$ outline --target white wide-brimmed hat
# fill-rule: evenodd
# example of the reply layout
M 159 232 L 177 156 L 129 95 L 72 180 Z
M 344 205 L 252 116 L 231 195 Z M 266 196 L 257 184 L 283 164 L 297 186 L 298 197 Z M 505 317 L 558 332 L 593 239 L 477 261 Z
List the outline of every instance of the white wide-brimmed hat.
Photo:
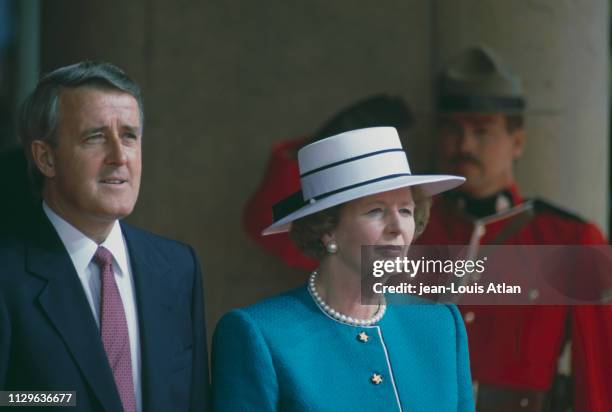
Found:
M 402 147 L 396 129 L 392 127 L 373 127 L 346 132 L 309 144 L 298 151 L 298 158 L 301 186 L 301 190 L 273 206 L 273 224 L 262 231 L 262 235 L 267 235 L 289 231 L 293 221 L 343 203 L 366 196 L 397 189 L 419 185 L 428 197 L 456 187 L 465 181 L 464 177 L 449 175 L 412 175 L 405 152 Z

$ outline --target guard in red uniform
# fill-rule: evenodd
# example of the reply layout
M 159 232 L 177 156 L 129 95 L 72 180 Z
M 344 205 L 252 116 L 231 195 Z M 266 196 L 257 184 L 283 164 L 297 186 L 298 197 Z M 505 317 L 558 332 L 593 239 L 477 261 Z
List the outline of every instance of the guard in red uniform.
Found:
M 368 97 L 353 104 L 337 113 L 316 132 L 312 136 L 278 142 L 273 148 L 264 177 L 257 191 L 253 194 L 243 210 L 243 225 L 248 236 L 268 252 L 279 258 L 286 264 L 292 267 L 311 271 L 317 268 L 318 263 L 301 252 L 290 239 L 288 234 L 279 234 L 275 236 L 261 236 L 262 230 L 273 223 L 272 214 L 273 205 L 300 190 L 300 181 L 297 158 L 297 151 L 303 146 L 320 139 L 355 129 L 379 126 L 392 126 L 399 130 L 400 136 L 404 135 L 412 123 L 412 115 L 406 103 L 400 97 L 381 94 Z
M 467 49 L 448 65 L 441 75 L 438 96 L 439 121 L 438 171 L 466 176 L 467 182 L 456 191 L 434 201 L 429 224 L 425 232 L 417 241 L 422 244 L 530 244 L 573 245 L 606 244 L 605 238 L 596 226 L 544 201 L 524 201 L 513 178 L 513 163 L 522 153 L 524 146 L 523 116 L 525 104 L 519 79 L 501 65 L 494 55 L 484 47 Z M 468 333 L 472 372 L 478 412 L 542 411 L 612 412 L 612 306 L 534 306 L 474 306 L 461 308 Z

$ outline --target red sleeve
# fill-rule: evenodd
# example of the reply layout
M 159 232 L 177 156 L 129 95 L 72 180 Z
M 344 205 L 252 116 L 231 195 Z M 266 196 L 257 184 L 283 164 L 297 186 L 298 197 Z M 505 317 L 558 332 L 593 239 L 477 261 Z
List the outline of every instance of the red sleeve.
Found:
M 572 364 L 575 383 L 575 412 L 602 412 L 612 410 L 612 305 L 576 305 L 571 308 L 572 316 Z M 601 231 L 594 224 L 586 223 L 582 232 L 581 243 L 591 245 L 607 243 Z
M 572 307 L 572 361 L 575 384 L 575 412 L 602 412 L 612 410 L 612 306 L 608 305 L 594 306 L 590 305 Z
M 259 187 L 246 204 L 243 210 L 243 226 L 248 236 L 267 251 L 280 259 L 286 264 L 297 269 L 312 270 L 318 266 L 317 262 L 304 255 L 294 244 L 287 233 L 265 236 L 261 235 L 262 230 L 272 223 L 272 206 L 284 198 L 300 190 L 299 170 L 295 153 L 304 143 L 304 137 L 299 139 L 283 141 L 273 147 L 264 177 Z

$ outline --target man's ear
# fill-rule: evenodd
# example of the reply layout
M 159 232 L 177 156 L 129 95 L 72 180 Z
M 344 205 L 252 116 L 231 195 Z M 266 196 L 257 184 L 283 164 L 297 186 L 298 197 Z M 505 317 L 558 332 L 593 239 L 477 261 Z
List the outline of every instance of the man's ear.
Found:
M 45 177 L 49 178 L 53 178 L 55 175 L 55 155 L 53 150 L 49 144 L 41 140 L 34 140 L 31 144 L 31 153 L 34 161 L 38 169 Z
M 511 135 L 513 140 L 513 157 L 516 161 L 522 154 L 524 149 L 525 143 L 525 132 L 523 128 L 520 128 L 514 131 L 513 131 Z

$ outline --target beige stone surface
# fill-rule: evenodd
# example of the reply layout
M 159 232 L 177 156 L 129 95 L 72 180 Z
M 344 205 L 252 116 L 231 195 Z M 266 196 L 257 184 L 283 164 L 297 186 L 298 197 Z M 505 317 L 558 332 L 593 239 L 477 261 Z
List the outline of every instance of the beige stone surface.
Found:
M 139 204 L 130 221 L 146 229 L 192 244 L 202 260 L 205 277 L 209 334 L 219 316 L 232 307 L 245 305 L 304 282 L 306 275 L 286 268 L 247 239 L 241 228 L 242 207 L 262 177 L 271 145 L 279 140 L 309 133 L 338 109 L 366 95 L 379 92 L 396 93 L 406 98 L 418 113 L 409 153 L 414 169 L 428 168 L 433 142 L 431 128 L 433 71 L 468 44 L 481 41 L 491 46 L 523 77 L 530 108 L 542 112 L 527 119 L 528 145 L 526 154 L 517 164 L 517 178 L 528 195 L 542 195 L 605 226 L 608 194 L 607 67 L 607 2 L 603 0 L 584 1 L 554 0 L 391 0 L 372 2 L 310 0 L 306 2 L 273 0 L 264 2 L 238 1 L 151 0 L 109 1 L 54 0 L 43 4 L 42 39 L 42 66 L 45 70 L 87 58 L 110 61 L 126 69 L 144 88 L 146 116 L 143 184 Z

